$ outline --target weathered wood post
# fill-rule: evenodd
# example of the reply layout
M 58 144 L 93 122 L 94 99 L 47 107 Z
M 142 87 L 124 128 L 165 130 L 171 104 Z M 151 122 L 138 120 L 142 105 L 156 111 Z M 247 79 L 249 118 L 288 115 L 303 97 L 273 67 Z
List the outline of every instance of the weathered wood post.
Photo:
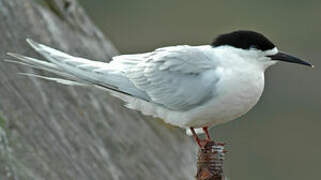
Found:
M 224 144 L 222 143 L 217 143 L 213 141 L 209 141 L 199 150 L 198 157 L 197 168 L 197 172 L 196 179 L 199 180 L 224 180 L 223 169 L 224 155 L 226 151 L 224 149 Z

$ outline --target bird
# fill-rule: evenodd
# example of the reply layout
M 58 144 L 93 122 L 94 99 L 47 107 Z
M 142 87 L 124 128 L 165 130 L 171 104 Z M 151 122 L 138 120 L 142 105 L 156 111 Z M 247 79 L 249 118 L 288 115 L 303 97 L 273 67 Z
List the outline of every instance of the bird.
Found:
M 6 59 L 6 62 L 21 64 L 50 72 L 58 76 L 43 76 L 35 74 L 22 73 L 20 74 L 44 79 L 67 85 L 96 87 L 107 91 L 112 95 L 124 101 L 127 108 L 139 111 L 145 115 L 163 119 L 167 123 L 185 129 L 187 134 L 193 136 L 198 145 L 202 147 L 202 142 L 212 140 L 207 128 L 234 120 L 245 114 L 257 104 L 263 92 L 265 78 L 264 73 L 266 69 L 280 61 L 299 64 L 314 67 L 310 63 L 281 51 L 265 36 L 261 33 L 249 30 L 239 30 L 219 35 L 209 44 L 195 46 L 181 45 L 162 47 L 149 52 L 114 56 L 110 62 L 95 61 L 70 55 L 58 50 L 29 39 L 27 41 L 33 49 L 45 58 L 45 60 L 37 59 L 14 53 L 6 53 L 14 59 Z M 206 139 L 198 138 L 201 133 L 206 134 Z

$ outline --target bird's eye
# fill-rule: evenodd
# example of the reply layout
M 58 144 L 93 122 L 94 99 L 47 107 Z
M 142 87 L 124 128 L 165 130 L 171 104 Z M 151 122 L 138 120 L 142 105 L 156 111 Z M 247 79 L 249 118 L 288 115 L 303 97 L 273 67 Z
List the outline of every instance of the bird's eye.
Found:
M 255 45 L 250 45 L 249 49 L 257 49 L 257 46 Z

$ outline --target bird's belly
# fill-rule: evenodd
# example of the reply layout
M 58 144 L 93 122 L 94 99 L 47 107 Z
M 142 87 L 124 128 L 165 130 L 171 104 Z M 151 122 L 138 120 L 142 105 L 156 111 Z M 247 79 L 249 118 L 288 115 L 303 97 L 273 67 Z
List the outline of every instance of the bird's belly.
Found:
M 201 106 L 191 110 L 185 113 L 186 116 L 189 116 L 189 120 L 186 122 L 185 126 L 190 127 L 196 127 L 213 126 L 230 121 L 241 116 L 250 110 L 258 101 L 263 91 L 264 85 L 264 73 L 257 73 L 259 74 L 244 75 L 236 76 L 226 80 L 222 80 L 221 84 L 218 84 L 219 89 L 217 89 L 212 99 L 205 104 Z

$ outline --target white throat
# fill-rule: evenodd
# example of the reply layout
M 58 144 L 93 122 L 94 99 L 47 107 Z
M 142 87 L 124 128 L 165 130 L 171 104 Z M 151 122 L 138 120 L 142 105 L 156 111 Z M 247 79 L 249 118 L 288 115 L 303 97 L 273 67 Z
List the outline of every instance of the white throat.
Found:
M 270 50 L 263 51 L 255 49 L 251 49 L 247 50 L 237 48 L 229 46 L 221 46 L 223 47 L 219 47 L 215 48 L 215 53 L 218 57 L 224 61 L 224 66 L 228 67 L 237 66 L 240 68 L 246 68 L 246 66 L 253 68 L 253 66 L 263 71 L 264 71 L 269 67 L 272 65 L 276 64 L 278 62 L 272 60 L 268 57 L 266 56 L 274 55 L 278 53 L 278 49 L 276 47 Z

